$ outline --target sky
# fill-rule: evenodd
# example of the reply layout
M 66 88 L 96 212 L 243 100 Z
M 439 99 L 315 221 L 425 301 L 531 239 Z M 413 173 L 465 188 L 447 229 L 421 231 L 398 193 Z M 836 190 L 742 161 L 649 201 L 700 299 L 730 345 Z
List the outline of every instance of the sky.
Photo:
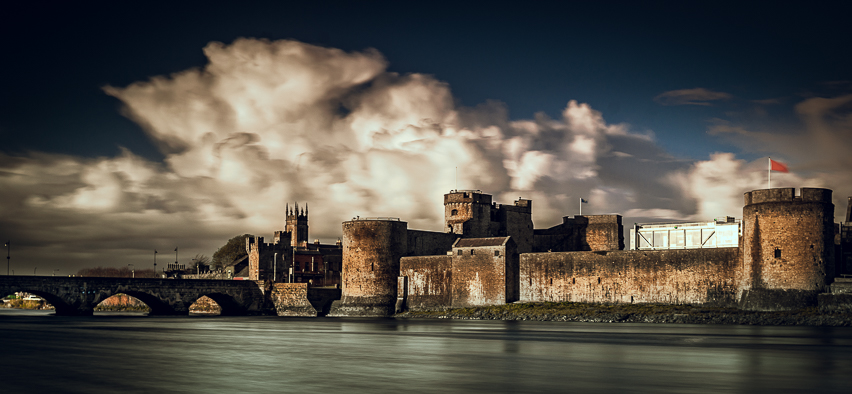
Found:
M 852 185 L 852 29 L 847 21 L 852 5 L 839 2 L 737 4 L 733 2 L 564 2 L 554 5 L 531 2 L 44 2 L 0 6 L 0 29 L 6 39 L 0 73 L 0 239 L 11 242 L 11 269 L 18 274 L 72 274 L 84 267 L 153 267 L 155 249 L 160 267 L 176 258 L 186 265 L 197 253 L 209 256 L 232 236 L 247 233 L 268 237 L 284 227 L 284 204 L 309 204 L 311 238 L 333 243 L 341 234 L 341 222 L 357 216 L 399 217 L 415 229 L 442 231 L 442 195 L 453 189 L 478 189 L 509 205 L 519 197 L 532 199 L 535 227 L 547 228 L 576 213 L 583 197 L 583 214 L 619 213 L 626 227 L 645 222 L 710 220 L 722 216 L 742 217 L 742 192 L 767 187 L 767 157 L 788 164 L 791 173 L 772 173 L 772 187 L 826 187 L 834 190 L 836 221 L 843 220 Z

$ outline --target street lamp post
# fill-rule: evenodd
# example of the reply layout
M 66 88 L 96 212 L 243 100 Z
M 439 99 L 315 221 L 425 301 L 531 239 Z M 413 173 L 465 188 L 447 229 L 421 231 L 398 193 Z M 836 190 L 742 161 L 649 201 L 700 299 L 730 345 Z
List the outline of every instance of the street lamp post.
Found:
M 37 267 L 34 267 L 34 274 L 33 274 L 35 277 L 36 273 Z
M 132 264 L 128 264 L 129 267 L 131 267 L 132 278 L 135 278 L 135 272 L 134 265 Z
M 154 272 L 156 275 L 157 258 L 157 250 L 154 250 Z
M 10 247 L 11 243 L 12 242 L 8 241 L 4 244 L 7 248 L 7 276 L 9 275 L 10 267 Z
M 277 253 L 278 252 L 274 253 L 273 272 L 273 283 L 275 283 L 277 279 Z

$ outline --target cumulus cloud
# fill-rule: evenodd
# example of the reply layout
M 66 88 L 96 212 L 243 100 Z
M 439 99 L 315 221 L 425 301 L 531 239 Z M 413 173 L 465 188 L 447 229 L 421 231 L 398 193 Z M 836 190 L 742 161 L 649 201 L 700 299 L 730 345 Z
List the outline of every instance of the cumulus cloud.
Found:
M 356 216 L 396 216 L 409 222 L 409 227 L 442 231 L 442 195 L 453 188 L 481 189 L 505 204 L 521 197 L 534 199 L 534 221 L 539 228 L 561 223 L 561 216 L 576 214 L 579 197 L 589 200 L 584 213 L 619 213 L 646 218 L 703 219 L 740 213 L 742 191 L 763 187 L 758 165 L 738 159 L 732 154 L 718 154 L 698 164 L 675 158 L 657 145 L 652 134 L 633 132 L 628 125 L 607 123 L 602 114 L 584 103 L 570 101 L 556 120 L 540 112 L 533 119 L 509 120 L 503 103 L 488 102 L 472 108 L 456 106 L 449 86 L 429 75 L 388 73 L 386 60 L 375 50 L 348 52 L 291 41 L 240 39 L 230 44 L 212 43 L 205 48 L 207 66 L 104 90 L 124 103 L 126 115 L 140 124 L 165 155 L 164 162 L 151 162 L 125 150 L 116 157 L 88 158 L 37 153 L 21 157 L 0 156 L 0 185 L 3 189 L 0 222 L 26 253 L 12 260 L 81 266 L 134 264 L 140 268 L 153 259 L 153 249 L 169 250 L 178 245 L 183 256 L 212 252 L 234 234 L 251 233 L 268 236 L 284 226 L 284 205 L 289 202 L 309 203 L 311 237 L 332 241 L 341 235 L 341 222 Z M 826 117 L 849 102 L 839 99 L 801 103 L 797 110 L 828 146 L 832 143 L 831 130 L 849 122 L 848 117 Z M 791 176 L 777 180 L 791 184 L 822 179 Z M 738 136 L 747 141 L 764 138 L 740 127 Z M 776 146 L 795 165 L 806 165 L 781 145 Z M 686 101 L 712 100 L 706 95 Z
M 710 106 L 712 101 L 731 99 L 733 96 L 727 93 L 713 91 L 703 88 L 693 88 L 691 89 L 684 89 L 667 91 L 660 94 L 653 99 L 658 103 L 666 106 L 683 105 L 691 105 Z

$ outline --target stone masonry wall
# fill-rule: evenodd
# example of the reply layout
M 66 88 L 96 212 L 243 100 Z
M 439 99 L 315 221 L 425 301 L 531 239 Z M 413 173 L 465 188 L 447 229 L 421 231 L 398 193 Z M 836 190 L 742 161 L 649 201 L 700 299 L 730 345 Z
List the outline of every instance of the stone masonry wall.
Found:
M 444 195 L 445 216 L 446 226 L 445 231 L 450 231 L 457 234 L 464 234 L 468 237 L 485 237 L 489 236 L 491 217 L 490 213 L 491 209 L 491 195 L 473 191 L 456 191 Z M 455 216 L 451 213 L 455 211 Z
M 520 261 L 520 300 L 527 302 L 551 301 L 556 302 L 625 303 L 649 303 L 702 304 L 732 306 L 736 305 L 735 271 L 739 265 L 740 257 L 739 248 L 719 248 L 715 249 L 698 249 L 651 251 L 571 252 L 522 254 Z
M 452 246 L 456 239 L 461 236 L 458 234 L 416 230 L 407 230 L 407 247 L 406 256 L 423 256 L 442 255 L 451 250 Z
M 449 307 L 452 302 L 452 256 L 442 255 L 444 256 L 431 256 L 403 257 L 400 261 L 400 277 L 408 277 L 408 293 L 406 299 L 406 309 L 413 310 L 440 309 Z
M 601 251 L 620 250 L 624 249 L 623 228 L 621 215 L 590 215 L 584 217 L 588 220 L 586 230 L 585 242 L 588 246 L 588 250 L 597 251 Z
M 506 246 L 481 246 L 473 248 L 468 247 L 454 248 L 452 266 L 452 307 L 456 308 L 478 306 L 499 305 L 515 301 L 512 286 L 515 273 L 511 261 L 507 264 Z M 499 255 L 494 254 L 499 251 Z
M 397 283 L 400 272 L 399 260 L 407 250 L 407 223 L 397 220 L 355 220 L 343 222 L 343 236 L 342 299 L 333 303 L 329 316 L 388 316 L 394 313 L 397 296 Z
M 308 298 L 308 283 L 275 283 L 272 288 L 270 296 L 276 311 L 279 316 L 296 316 L 317 317 L 317 311 L 311 304 Z
M 743 223 L 743 267 L 738 278 L 743 308 L 757 310 L 778 310 L 817 304 L 817 294 L 823 292 L 834 273 L 834 208 L 831 198 L 831 190 L 802 187 L 800 196 L 796 196 L 793 187 L 750 191 L 744 194 Z

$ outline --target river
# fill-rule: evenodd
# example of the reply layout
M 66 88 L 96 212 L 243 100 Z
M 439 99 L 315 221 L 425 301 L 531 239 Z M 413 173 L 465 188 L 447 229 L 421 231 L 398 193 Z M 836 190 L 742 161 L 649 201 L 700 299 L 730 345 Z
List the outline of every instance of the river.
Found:
M 739 326 L 620 323 L 589 323 L 388 319 L 187 316 L 179 317 L 148 317 L 141 314 L 98 313 L 90 317 L 58 317 L 51 312 L 0 309 L 0 392 L 7 393 L 136 393 L 338 392 L 377 393 L 424 392 L 655 392 L 659 393 L 778 392 L 852 392 L 852 328 Z

